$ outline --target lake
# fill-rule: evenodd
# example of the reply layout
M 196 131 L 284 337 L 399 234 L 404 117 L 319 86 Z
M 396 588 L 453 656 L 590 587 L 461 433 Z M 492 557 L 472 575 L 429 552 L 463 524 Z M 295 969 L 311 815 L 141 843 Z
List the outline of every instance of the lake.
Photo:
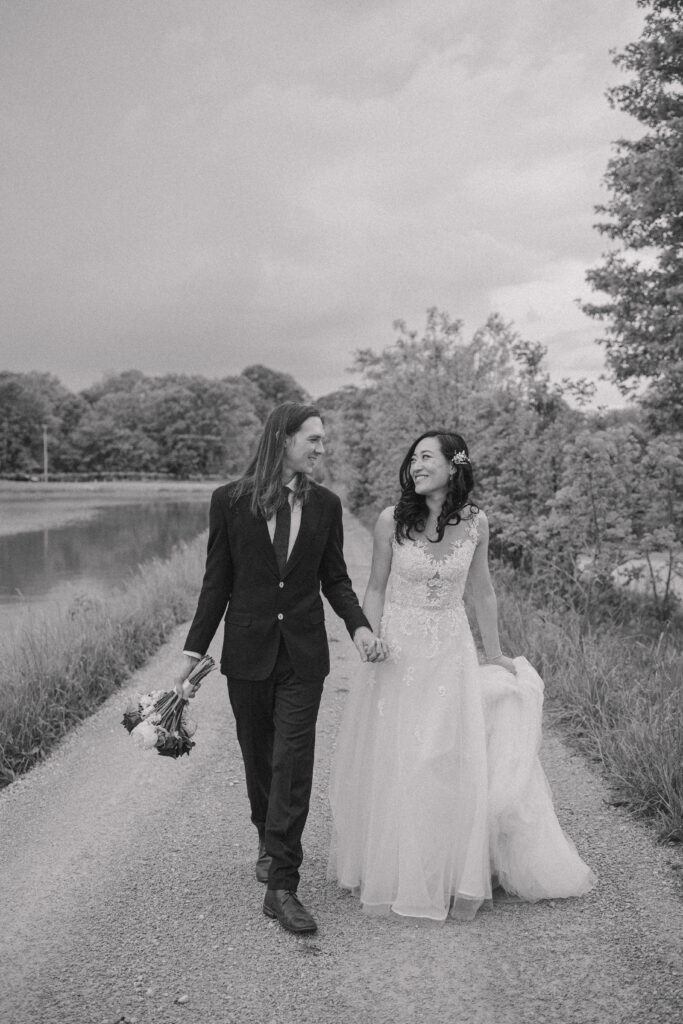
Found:
M 166 559 L 179 542 L 190 540 L 206 529 L 208 521 L 208 495 L 195 495 L 185 500 L 149 500 L 92 509 L 87 520 L 0 536 L 0 634 L 16 623 L 28 608 L 69 601 L 78 593 L 102 593 L 124 582 L 144 563 L 154 558 Z

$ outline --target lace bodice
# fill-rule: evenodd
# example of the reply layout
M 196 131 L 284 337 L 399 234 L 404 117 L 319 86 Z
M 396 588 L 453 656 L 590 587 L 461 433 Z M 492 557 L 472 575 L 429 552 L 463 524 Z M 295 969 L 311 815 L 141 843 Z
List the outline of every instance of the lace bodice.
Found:
M 471 516 L 467 523 L 465 536 L 454 542 L 446 555 L 435 555 L 432 550 L 434 546 L 421 537 L 414 541 L 405 540 L 401 545 L 394 539 L 392 543 L 392 563 L 388 601 L 394 604 L 433 611 L 452 608 L 461 602 L 470 565 L 477 542 L 477 516 Z
M 478 539 L 477 518 L 475 514 L 467 522 L 465 531 L 446 553 L 434 553 L 435 546 L 422 538 L 401 543 L 392 542 L 392 563 L 389 585 L 380 632 L 389 643 L 391 659 L 400 658 L 407 645 L 415 645 L 420 660 L 438 657 L 448 645 L 474 647 L 462 598 L 470 566 Z M 406 683 L 410 685 L 412 669 L 406 668 Z

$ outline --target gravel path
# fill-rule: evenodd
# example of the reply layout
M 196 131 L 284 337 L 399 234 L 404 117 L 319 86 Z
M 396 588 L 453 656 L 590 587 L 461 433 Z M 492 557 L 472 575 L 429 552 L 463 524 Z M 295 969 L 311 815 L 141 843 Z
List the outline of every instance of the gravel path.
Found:
M 177 762 L 139 751 L 118 722 L 129 694 L 165 685 L 185 630 L 181 629 L 123 693 L 118 693 L 65 741 L 48 761 L 0 793 L 0 909 L 4 942 L 0 978 L 1 1024 L 258 1024 L 442 1022 L 477 1024 L 677 1022 L 683 1018 L 683 912 L 680 856 L 655 844 L 651 830 L 608 805 L 602 780 L 549 729 L 542 754 L 560 817 L 582 854 L 601 876 L 598 888 L 583 900 L 526 905 L 501 899 L 470 924 L 422 924 L 363 916 L 355 900 L 325 880 L 329 819 L 326 792 L 330 756 L 356 654 L 338 619 L 328 616 L 333 660 L 319 720 L 318 758 L 311 814 L 304 839 L 306 851 L 301 896 L 319 920 L 319 933 L 310 939 L 290 936 L 261 914 L 263 890 L 254 879 L 255 833 L 249 822 L 243 774 L 223 678 L 217 672 L 207 678 L 193 706 L 200 725 L 192 755 Z M 362 593 L 368 564 L 369 535 L 352 520 L 347 524 L 347 552 L 351 576 Z

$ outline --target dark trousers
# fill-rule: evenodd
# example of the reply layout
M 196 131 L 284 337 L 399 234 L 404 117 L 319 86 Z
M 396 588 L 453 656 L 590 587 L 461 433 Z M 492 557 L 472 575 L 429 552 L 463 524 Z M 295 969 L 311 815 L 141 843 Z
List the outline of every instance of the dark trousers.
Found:
M 308 814 L 313 774 L 316 724 L 324 681 L 301 680 L 293 671 L 284 643 L 281 642 L 274 670 L 267 679 L 259 681 L 228 678 L 228 690 L 245 767 L 247 790 L 251 808 L 251 818 L 272 859 L 268 888 L 296 891 L 299 881 L 299 867 L 303 858 L 301 839 Z

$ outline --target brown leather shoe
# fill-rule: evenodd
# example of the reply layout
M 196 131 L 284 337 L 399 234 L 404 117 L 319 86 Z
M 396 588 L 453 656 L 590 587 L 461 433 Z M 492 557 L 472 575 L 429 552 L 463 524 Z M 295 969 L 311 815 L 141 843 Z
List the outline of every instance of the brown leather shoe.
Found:
M 269 917 L 277 919 L 282 927 L 295 934 L 305 934 L 317 931 L 317 925 L 313 917 L 303 906 L 294 891 L 268 889 L 265 896 L 263 907 L 264 914 Z
M 269 875 L 269 871 L 272 859 L 266 852 L 265 842 L 260 839 L 258 857 L 255 866 L 255 873 L 257 881 L 267 885 Z

